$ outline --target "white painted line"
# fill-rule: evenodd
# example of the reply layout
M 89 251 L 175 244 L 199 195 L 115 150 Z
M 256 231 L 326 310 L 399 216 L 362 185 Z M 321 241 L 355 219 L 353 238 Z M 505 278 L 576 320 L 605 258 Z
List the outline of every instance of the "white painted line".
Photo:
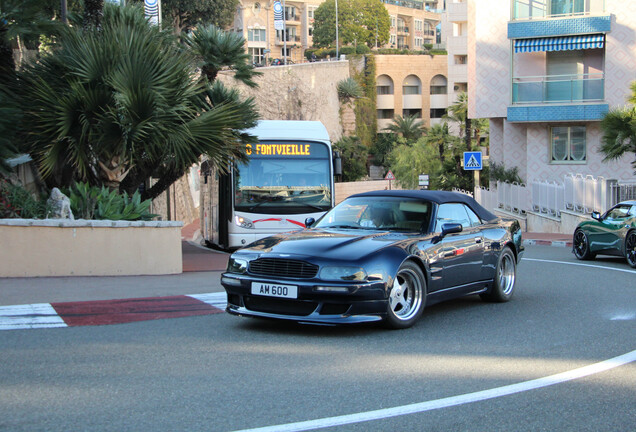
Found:
M 222 310 L 225 310 L 227 306 L 227 296 L 226 292 L 214 292 L 216 293 L 196 294 L 186 295 L 193 298 L 194 298 L 205 303 Z
M 546 377 L 491 389 L 419 403 L 390 408 L 300 422 L 236 431 L 237 432 L 291 432 L 312 430 L 383 419 L 424 412 L 501 397 L 546 387 L 604 372 L 636 361 L 636 351 L 632 351 L 626 354 L 594 364 Z
M 627 273 L 636 274 L 636 271 L 611 267 L 597 265 L 591 264 L 586 264 L 574 262 L 567 262 L 550 260 L 527 258 L 523 257 L 521 261 L 530 261 L 551 263 L 562 264 L 587 267 L 623 272 Z
M 0 330 L 28 329 L 43 328 L 67 327 L 67 325 L 57 313 L 53 307 L 47 303 L 35 304 L 9 306 L 0 306 Z

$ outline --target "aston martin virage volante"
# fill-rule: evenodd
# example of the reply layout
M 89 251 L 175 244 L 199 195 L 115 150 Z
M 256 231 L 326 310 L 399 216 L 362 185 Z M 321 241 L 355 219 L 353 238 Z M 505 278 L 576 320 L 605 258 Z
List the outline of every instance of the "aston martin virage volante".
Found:
M 631 267 L 636 268 L 636 201 L 624 201 L 614 206 L 603 215 L 595 211 L 591 215 L 592 220 L 581 222 L 577 227 L 573 236 L 573 252 L 578 259 L 583 260 L 594 259 L 597 254 L 623 256 Z
M 517 265 L 524 251 L 519 222 L 497 217 L 482 207 L 471 197 L 459 193 L 436 191 L 391 191 L 383 190 L 352 195 L 316 221 L 308 219 L 304 230 L 267 237 L 233 253 L 221 278 L 228 299 L 227 312 L 236 315 L 280 319 L 319 324 L 357 323 L 383 320 L 389 328 L 404 328 L 412 326 L 421 316 L 425 307 L 434 303 L 468 295 L 480 295 L 485 301 L 506 302 L 512 297 L 515 287 Z

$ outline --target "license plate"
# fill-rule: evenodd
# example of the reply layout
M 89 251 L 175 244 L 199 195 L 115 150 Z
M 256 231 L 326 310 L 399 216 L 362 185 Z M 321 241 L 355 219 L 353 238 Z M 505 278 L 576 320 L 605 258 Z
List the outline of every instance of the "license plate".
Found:
M 268 283 L 261 283 L 253 282 L 251 288 L 251 294 L 256 295 L 273 297 L 288 298 L 297 298 L 298 288 L 297 286 L 282 285 L 278 284 Z

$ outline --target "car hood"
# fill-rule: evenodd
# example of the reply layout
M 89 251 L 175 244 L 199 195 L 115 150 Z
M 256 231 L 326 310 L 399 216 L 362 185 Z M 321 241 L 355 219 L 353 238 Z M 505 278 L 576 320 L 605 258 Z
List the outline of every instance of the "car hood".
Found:
M 333 260 L 341 260 L 354 261 L 387 247 L 409 241 L 414 235 L 383 231 L 359 230 L 343 230 L 307 229 L 302 231 L 271 236 L 257 241 L 238 251 L 240 253 L 274 256 L 283 255 L 301 257 L 310 256 L 327 258 Z

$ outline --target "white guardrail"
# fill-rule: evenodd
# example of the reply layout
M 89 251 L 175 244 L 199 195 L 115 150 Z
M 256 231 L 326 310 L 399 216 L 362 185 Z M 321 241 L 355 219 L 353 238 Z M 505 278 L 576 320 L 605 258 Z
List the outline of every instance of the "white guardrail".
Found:
M 481 205 L 490 210 L 501 210 L 515 214 L 522 215 L 529 211 L 553 217 L 560 218 L 562 211 L 567 211 L 584 214 L 588 214 L 594 211 L 604 212 L 617 202 L 628 198 L 622 197 L 622 189 L 633 191 L 633 188 L 619 187 L 616 180 L 607 180 L 602 177 L 584 176 L 580 174 L 566 174 L 563 182 L 551 181 L 535 181 L 530 183 L 529 187 L 523 184 L 502 182 L 497 182 L 496 187 L 489 189 L 481 187 L 475 189 L 474 197 Z

